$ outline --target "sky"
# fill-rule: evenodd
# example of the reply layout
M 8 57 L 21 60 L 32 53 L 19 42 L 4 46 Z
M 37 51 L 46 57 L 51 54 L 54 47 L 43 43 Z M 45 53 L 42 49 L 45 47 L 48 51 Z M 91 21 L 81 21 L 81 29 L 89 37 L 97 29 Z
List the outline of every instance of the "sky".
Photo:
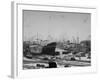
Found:
M 46 11 L 41 11 L 23 10 L 23 35 L 24 41 L 32 40 L 36 38 L 38 36 L 39 38 L 44 40 L 52 38 L 52 39 L 57 40 L 63 40 L 61 39 L 72 40 L 74 38 L 76 39 L 78 36 L 80 41 L 88 39 L 88 38 L 91 34 L 91 14 L 87 13 L 83 13 L 67 12 L 62 12 Z

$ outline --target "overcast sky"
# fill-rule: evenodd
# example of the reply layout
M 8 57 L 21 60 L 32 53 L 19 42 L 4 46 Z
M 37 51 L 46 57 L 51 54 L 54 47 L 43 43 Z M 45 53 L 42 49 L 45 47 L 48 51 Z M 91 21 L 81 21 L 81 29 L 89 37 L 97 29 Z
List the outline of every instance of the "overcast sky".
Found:
M 36 38 L 37 33 L 38 35 L 38 36 L 44 40 L 46 40 L 48 36 L 49 35 L 53 37 L 54 39 L 59 40 L 63 38 L 67 39 L 68 40 L 72 40 L 74 36 L 74 38 L 75 38 L 79 37 L 80 41 L 83 40 L 89 39 L 88 38 L 88 37 L 91 33 L 91 15 L 88 13 L 77 13 L 61 12 L 54 12 L 42 11 L 38 11 L 24 10 L 23 13 L 23 24 L 24 34 L 23 32 L 24 36 L 24 40 L 31 40 L 32 38 Z

